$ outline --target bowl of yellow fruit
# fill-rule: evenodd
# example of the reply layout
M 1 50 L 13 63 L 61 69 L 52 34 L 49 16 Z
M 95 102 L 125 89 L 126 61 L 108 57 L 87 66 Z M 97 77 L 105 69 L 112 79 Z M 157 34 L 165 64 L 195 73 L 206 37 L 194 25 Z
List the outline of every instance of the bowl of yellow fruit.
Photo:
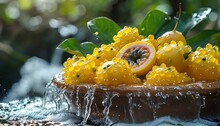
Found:
M 77 43 L 75 39 L 70 39 L 63 42 L 59 47 L 75 55 L 66 60 L 63 65 L 63 72 L 54 77 L 53 82 L 60 89 L 64 88 L 70 104 L 73 110 L 76 114 L 85 118 L 110 120 L 114 122 L 141 123 L 153 120 L 159 117 L 168 116 L 183 120 L 192 120 L 200 118 L 212 120 L 220 119 L 220 57 L 219 46 L 206 42 L 204 47 L 198 43 L 190 42 L 194 39 L 188 40 L 185 38 L 186 30 L 194 27 L 195 24 L 185 26 L 184 32 L 177 31 L 178 25 L 183 25 L 184 19 L 179 18 L 176 24 L 172 21 L 169 22 L 174 25 L 172 29 L 164 32 L 158 36 L 158 34 L 163 24 L 166 24 L 167 14 L 157 10 L 148 13 L 143 22 L 136 27 L 130 27 L 126 26 L 121 29 L 109 19 L 101 17 L 88 22 L 88 26 L 93 33 L 108 42 L 98 47 L 92 43 Z M 151 28 L 147 22 L 156 22 L 156 25 L 161 24 L 156 33 L 150 33 Z M 194 14 L 207 15 L 209 8 L 205 8 Z M 152 20 L 152 14 L 161 20 L 157 21 Z M 74 47 L 68 46 L 72 41 Z M 83 53 L 83 49 L 88 49 L 86 53 Z M 100 22 L 106 24 L 103 26 Z M 211 33 L 218 33 L 217 31 Z M 146 30 L 148 27 L 150 30 Z

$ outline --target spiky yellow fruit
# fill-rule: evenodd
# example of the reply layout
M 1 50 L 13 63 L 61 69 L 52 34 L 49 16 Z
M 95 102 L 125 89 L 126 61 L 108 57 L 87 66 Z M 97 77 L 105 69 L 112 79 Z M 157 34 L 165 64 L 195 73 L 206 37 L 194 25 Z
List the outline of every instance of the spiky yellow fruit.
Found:
M 143 37 L 141 34 L 140 36 L 137 28 L 133 28 L 125 26 L 124 28 L 117 33 L 118 34 L 113 37 L 114 43 L 113 43 L 115 48 L 119 50 L 124 46 L 129 43 L 142 40 L 143 38 Z
M 148 34 L 148 37 L 141 40 L 141 41 L 145 42 L 149 42 L 155 47 L 156 51 L 158 47 L 157 45 L 157 41 L 154 36 L 155 35 L 150 34 L 149 36 Z
M 96 79 L 95 80 L 97 84 L 102 84 L 108 86 L 116 86 L 122 84 L 130 85 L 139 84 L 141 83 L 141 80 L 139 79 L 134 75 L 133 75 L 131 66 L 129 66 L 128 62 L 125 60 L 117 58 L 115 58 L 111 61 L 108 61 L 104 63 L 101 64 L 97 69 L 96 75 Z
M 202 49 L 204 50 L 212 55 L 217 59 L 218 59 L 219 62 L 220 60 L 220 54 L 219 47 L 217 46 L 213 46 L 212 44 L 208 43 L 205 48 Z
M 145 83 L 150 85 L 153 86 L 163 86 L 180 85 L 186 84 L 190 82 L 191 82 L 191 78 L 185 73 L 180 73 L 175 69 L 176 68 L 172 66 L 168 67 L 164 64 L 159 65 L 161 66 L 154 66 L 152 70 L 152 71 L 149 72 L 146 76 L 146 78 Z
M 63 77 L 64 81 L 67 85 L 71 85 L 85 83 L 94 83 L 94 79 L 96 70 L 95 62 L 93 61 L 87 61 L 86 58 L 82 57 L 78 57 L 74 56 L 73 58 L 68 58 L 66 62 L 64 64 L 63 73 Z
M 220 54 L 218 50 L 217 46 L 212 46 L 211 44 L 207 44 L 205 48 L 198 47 L 195 52 L 193 52 L 190 54 L 188 59 L 187 62 L 188 65 L 187 72 L 190 76 L 195 78 L 196 80 L 201 81 L 203 80 L 210 81 L 220 80 L 220 69 L 219 56 Z
M 169 43 L 168 44 L 172 41 L 176 41 L 177 42 L 182 41 L 185 46 L 187 44 L 186 41 L 185 37 L 182 35 L 182 33 L 175 30 L 173 30 L 171 31 L 165 32 L 162 36 L 157 39 L 158 44 L 156 45 L 160 46 L 159 45 L 163 46 L 165 43 Z
M 180 72 L 185 72 L 186 64 L 186 57 L 191 51 L 191 47 L 187 45 L 183 45 L 185 44 L 181 41 L 177 42 L 173 41 L 172 40 L 170 44 L 165 43 L 163 47 L 161 46 L 158 47 L 158 50 L 156 54 L 156 61 L 158 65 L 164 63 L 168 66 L 173 66 Z
M 107 45 L 103 44 L 102 44 L 100 48 L 95 48 L 93 52 L 94 53 L 90 55 L 89 53 L 86 57 L 88 61 L 89 60 L 90 60 L 95 62 L 96 66 L 99 66 L 102 62 L 106 61 L 110 61 L 111 60 L 115 57 L 118 52 L 119 51 L 115 49 L 112 44 Z

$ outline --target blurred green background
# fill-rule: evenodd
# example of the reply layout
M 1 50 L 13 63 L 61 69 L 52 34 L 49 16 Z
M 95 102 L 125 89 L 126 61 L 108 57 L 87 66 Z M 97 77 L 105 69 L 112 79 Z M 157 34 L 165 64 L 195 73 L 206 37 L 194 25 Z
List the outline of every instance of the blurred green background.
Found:
M 122 27 L 126 25 L 132 26 L 138 24 L 150 10 L 157 9 L 166 12 L 173 17 L 177 15 L 179 3 L 182 3 L 182 10 L 191 13 L 203 7 L 209 7 L 213 9 L 207 20 L 202 22 L 202 23 L 191 31 L 187 36 L 198 32 L 202 29 L 220 29 L 220 1 L 196 0 L 119 0 L 0 0 L 0 98 L 4 96 L 7 91 L 9 90 L 13 83 L 17 82 L 21 77 L 19 72 L 21 67 L 27 59 L 33 56 L 36 56 L 50 62 L 52 58 L 57 45 L 66 38 L 75 37 L 79 42 L 88 41 L 99 42 L 99 40 L 89 32 L 86 25 L 87 21 L 99 16 L 104 16 L 113 20 Z M 71 55 L 64 53 L 62 57 L 62 63 L 64 60 Z

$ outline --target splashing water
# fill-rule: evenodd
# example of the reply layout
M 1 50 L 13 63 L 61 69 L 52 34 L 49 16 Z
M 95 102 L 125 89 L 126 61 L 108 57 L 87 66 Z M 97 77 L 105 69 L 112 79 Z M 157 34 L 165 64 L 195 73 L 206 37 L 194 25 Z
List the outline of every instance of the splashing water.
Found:
M 153 121 L 140 124 L 136 124 L 134 125 L 137 126 L 214 126 L 218 124 L 211 122 L 204 120 L 195 120 L 191 122 L 187 122 L 179 121 L 175 119 L 173 119 L 168 116 L 164 117 L 162 117 L 157 119 Z M 119 123 L 114 125 L 115 126 L 133 126 L 134 124 L 127 124 L 123 123 Z
M 12 100 L 21 99 L 25 98 L 25 97 L 33 95 L 42 96 L 45 91 L 45 86 L 51 79 L 55 74 L 61 72 L 61 70 L 62 66 L 54 63 L 50 64 L 44 60 L 37 57 L 33 57 L 29 59 L 28 59 L 21 69 L 20 72 L 20 73 L 22 77 L 17 83 L 13 84 L 13 86 L 9 92 L 8 92 L 6 97 L 2 100 L 4 102 L 8 102 Z M 56 59 L 52 60 L 54 61 L 58 60 Z
M 118 96 L 118 93 L 114 92 L 110 93 L 112 92 L 106 92 L 106 96 L 102 102 L 102 103 L 104 107 L 103 111 L 104 117 L 104 121 L 106 125 L 110 125 L 112 123 L 110 119 L 109 118 L 108 113 L 109 115 L 110 108 L 112 104 L 112 99 L 117 96 Z
M 80 116 L 81 114 L 81 105 L 79 101 L 79 88 L 77 86 L 76 93 L 76 102 L 77 106 L 76 111 L 77 109 L 77 115 Z
M 54 122 L 57 124 L 62 125 L 78 124 L 83 125 L 114 125 L 112 126 L 135 125 L 133 124 L 119 123 L 111 121 L 109 115 L 112 109 L 112 104 L 115 99 L 121 97 L 118 92 L 110 92 L 106 91 L 106 95 L 102 97 L 102 104 L 103 108 L 102 113 L 104 116 L 102 120 L 98 121 L 94 121 L 90 119 L 90 115 L 94 104 L 96 88 L 87 87 L 88 88 L 84 96 L 80 96 L 80 90 L 78 86 L 71 95 L 75 99 L 69 99 L 65 88 L 57 88 L 53 83 L 49 81 L 55 73 L 59 73 L 62 67 L 55 63 L 58 59 L 54 59 L 54 63 L 49 64 L 45 61 L 36 57 L 33 57 L 26 62 L 21 71 L 22 74 L 22 78 L 19 82 L 14 85 L 20 88 L 13 88 L 11 92 L 4 100 L 5 103 L 0 103 L 0 123 L 4 124 L 12 121 L 25 120 L 23 121 L 34 120 L 38 123 L 41 123 L 45 121 Z M 141 92 L 132 93 L 128 93 L 127 98 L 128 99 L 127 104 L 129 104 L 129 114 L 134 123 L 136 122 L 135 111 L 141 111 L 143 105 L 148 105 L 153 111 L 153 117 L 154 121 L 151 121 L 140 124 L 134 124 L 139 126 L 146 125 L 158 126 L 167 125 L 180 125 L 185 126 L 190 125 L 195 126 L 199 125 L 201 126 L 218 125 L 218 122 L 212 122 L 205 120 L 199 118 L 192 121 L 188 122 L 172 118 L 168 116 L 162 117 L 158 117 L 157 113 L 159 109 L 168 102 L 169 94 L 164 94 L 159 91 L 153 95 L 151 92 L 144 92 L 145 99 L 139 103 L 135 101 L 141 96 Z M 186 95 L 191 96 L 195 99 L 203 100 L 199 109 L 205 107 L 206 103 L 206 97 L 202 96 L 195 92 L 187 91 Z M 11 100 L 14 99 L 21 98 L 33 90 L 40 93 L 44 92 L 44 97 L 24 98 L 20 100 Z M 177 100 L 181 100 L 185 95 L 183 92 L 178 92 L 178 94 L 172 99 Z M 71 107 L 73 102 L 76 104 L 75 108 Z M 83 99 L 84 103 L 80 103 L 81 99 Z M 49 82 L 46 86 L 46 88 L 44 84 Z M 175 90 L 181 90 L 176 87 Z M 19 94 L 20 92 L 24 92 L 23 94 Z M 154 99 L 150 98 L 154 95 Z M 28 85 L 32 85 L 29 88 Z M 15 97 L 17 95 L 20 97 Z M 198 113 L 198 118 L 200 114 Z
M 97 125 L 101 124 L 105 125 L 122 126 L 127 126 L 135 124 L 117 123 L 114 124 L 109 118 L 108 115 L 111 110 L 112 100 L 117 97 L 121 97 L 115 92 L 111 93 L 107 92 L 105 97 L 102 102 L 103 102 L 104 110 L 103 108 L 104 120 L 105 122 L 101 122 L 92 123 L 87 121 L 89 117 L 94 98 L 94 94 L 95 88 L 89 88 L 84 98 L 85 105 L 84 108 L 86 109 L 83 114 L 84 118 L 77 116 L 76 113 L 70 111 L 68 102 L 66 98 L 64 89 L 57 89 L 52 83 L 48 83 L 44 98 L 36 97 L 32 99 L 28 98 L 21 100 L 15 100 L 8 103 L 0 103 L 0 122 L 8 120 L 38 120 L 51 121 L 55 122 L 60 125 L 78 124 L 85 125 Z M 155 126 L 159 126 L 166 125 L 173 126 L 178 125 L 185 126 L 189 125 L 194 126 L 200 125 L 201 126 L 214 126 L 218 124 L 215 122 L 210 122 L 206 120 L 201 119 L 197 119 L 189 122 L 181 121 L 177 119 L 174 119 L 168 116 L 160 117 L 152 121 L 147 122 L 139 124 L 134 125 L 141 126 L 148 125 Z M 139 96 L 137 94 L 130 94 L 128 102 L 131 106 L 130 111 L 131 117 L 133 112 L 132 108 L 139 106 L 134 102 L 134 98 Z M 149 98 L 149 93 L 145 95 Z M 161 97 L 162 95 L 157 95 L 157 97 Z
M 94 94 L 95 88 L 89 88 L 87 92 L 84 97 L 84 103 L 85 107 L 84 110 L 85 110 L 84 114 L 84 118 L 82 122 L 82 124 L 84 124 L 85 125 L 89 117 L 91 112 L 91 108 L 94 98 Z
M 47 84 L 46 89 L 45 95 L 43 98 L 37 97 L 32 99 L 28 98 L 21 100 L 14 100 L 7 103 L 0 103 L 0 121 L 2 122 L 16 120 L 29 120 L 48 121 L 58 123 L 61 125 L 76 124 L 87 125 L 113 125 L 117 126 L 122 125 L 129 125 L 131 124 L 113 122 L 109 117 L 109 114 L 112 109 L 112 103 L 115 98 L 119 98 L 120 96 L 118 92 L 110 92 L 105 89 L 102 90 L 106 90 L 106 95 L 102 97 L 103 112 L 104 118 L 98 122 L 90 119 L 91 110 L 94 103 L 96 87 L 86 87 L 85 95 L 80 94 L 80 89 L 76 87 L 73 93 L 74 94 L 70 94 L 76 104 L 76 108 L 70 108 L 73 107 L 71 99 L 67 98 L 68 93 L 65 88 L 58 88 L 51 82 Z M 215 122 L 211 122 L 199 118 L 188 122 L 172 118 L 168 116 L 162 117 L 157 117 L 157 111 L 161 109 L 161 107 L 167 103 L 171 95 L 161 93 L 162 89 L 155 93 L 148 92 L 144 92 L 145 100 L 138 103 L 136 99 L 140 98 L 143 92 L 128 93 L 127 96 L 129 107 L 129 112 L 130 116 L 134 124 L 136 121 L 135 112 L 141 111 L 142 107 L 147 104 L 151 108 L 153 109 L 153 117 L 154 121 L 151 121 L 134 125 L 150 125 L 154 126 L 167 125 L 199 125 L 203 126 L 216 125 L 219 123 Z M 189 96 L 195 99 L 201 100 L 200 109 L 205 106 L 205 97 L 200 96 L 198 93 L 190 91 L 184 93 L 180 92 L 172 99 L 176 100 L 180 100 L 184 97 Z M 174 90 L 180 90 L 177 86 Z M 81 104 L 80 101 L 85 101 Z M 200 110 L 197 111 L 200 112 Z

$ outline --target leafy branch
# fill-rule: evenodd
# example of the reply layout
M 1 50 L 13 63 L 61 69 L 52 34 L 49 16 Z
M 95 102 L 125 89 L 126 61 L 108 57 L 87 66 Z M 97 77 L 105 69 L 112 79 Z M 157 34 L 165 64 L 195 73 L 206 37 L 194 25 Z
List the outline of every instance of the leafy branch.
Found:
M 145 16 L 143 20 L 140 24 L 136 26 L 138 29 L 140 34 L 145 36 L 145 37 L 151 34 L 155 35 L 156 38 L 160 36 L 164 33 L 168 31 L 172 30 L 176 22 L 176 20 L 170 17 L 170 16 L 163 12 L 158 10 L 152 10 Z M 113 42 L 113 36 L 116 35 L 119 30 L 121 30 L 120 26 L 110 19 L 106 17 L 98 17 L 88 21 L 87 26 L 90 31 L 94 34 L 101 40 L 103 44 L 109 44 Z M 192 14 L 188 14 L 184 12 L 183 11 L 180 20 L 179 18 L 179 23 L 177 29 L 177 31 L 183 32 L 182 33 L 185 37 L 190 30 L 191 30 L 202 21 L 207 18 L 207 15 L 209 15 L 212 9 L 208 8 L 202 8 Z M 94 48 L 99 46 L 91 42 L 85 42 L 81 43 L 77 41 L 77 40 L 73 38 L 69 38 L 69 39 L 64 40 L 57 48 L 65 51 L 71 54 L 76 55 L 81 55 L 85 56 L 86 54 L 90 54 L 92 53 Z M 215 42 L 212 36 L 216 36 L 216 34 L 220 34 L 220 31 L 216 30 L 210 30 L 208 31 L 203 31 L 192 37 L 188 39 L 187 38 L 187 43 L 194 49 L 199 46 L 203 46 L 207 43 L 209 42 L 215 44 Z

